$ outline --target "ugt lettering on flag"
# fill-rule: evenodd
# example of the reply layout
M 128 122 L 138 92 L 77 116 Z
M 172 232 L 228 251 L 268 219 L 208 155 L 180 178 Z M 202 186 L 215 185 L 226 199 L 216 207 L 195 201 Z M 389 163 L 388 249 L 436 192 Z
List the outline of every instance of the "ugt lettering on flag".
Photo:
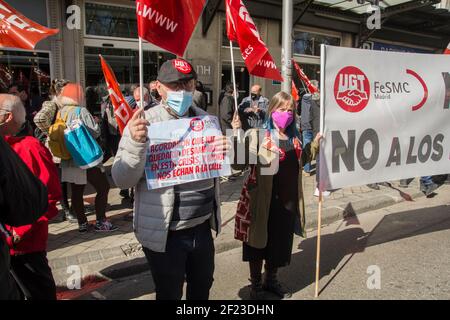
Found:
M 124 98 L 116 79 L 115 75 L 111 68 L 104 58 L 100 55 L 101 64 L 107 87 L 111 102 L 114 108 L 114 113 L 119 129 L 121 135 L 127 123 L 133 115 L 133 111 L 129 106 Z
M 205 0 L 136 0 L 136 11 L 139 37 L 148 41 L 179 56 L 183 55 L 204 7 Z
M 55 34 L 60 31 L 57 29 L 50 29 L 40 25 L 26 17 L 2 0 L 0 0 L 0 47 L 19 48 L 29 50 L 33 50 L 37 43 L 47 37 Z
M 237 41 L 239 45 L 245 63 L 250 74 L 279 81 L 284 81 L 272 58 L 256 27 L 245 6 L 241 0 L 225 0 L 226 8 L 226 17 L 227 35 L 230 41 Z

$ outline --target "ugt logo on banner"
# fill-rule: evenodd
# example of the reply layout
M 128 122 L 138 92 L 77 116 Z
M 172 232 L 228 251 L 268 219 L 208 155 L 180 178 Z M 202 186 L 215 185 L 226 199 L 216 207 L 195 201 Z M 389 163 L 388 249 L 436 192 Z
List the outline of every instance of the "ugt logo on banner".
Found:
M 341 108 L 349 112 L 361 112 L 368 104 L 370 96 L 370 84 L 367 76 L 359 68 L 352 66 L 347 66 L 339 71 L 336 77 L 334 85 L 334 93 L 336 101 Z

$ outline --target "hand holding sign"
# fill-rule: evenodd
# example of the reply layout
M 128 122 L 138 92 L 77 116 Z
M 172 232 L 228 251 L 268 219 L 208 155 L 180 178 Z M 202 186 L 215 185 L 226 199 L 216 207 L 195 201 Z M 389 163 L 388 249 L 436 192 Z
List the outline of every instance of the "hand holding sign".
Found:
M 141 114 L 143 115 L 144 110 L 140 107 L 133 115 L 128 124 L 130 133 L 133 140 L 137 142 L 142 142 L 140 143 L 146 142 L 148 132 L 148 128 L 149 122 L 143 118 L 140 118 Z

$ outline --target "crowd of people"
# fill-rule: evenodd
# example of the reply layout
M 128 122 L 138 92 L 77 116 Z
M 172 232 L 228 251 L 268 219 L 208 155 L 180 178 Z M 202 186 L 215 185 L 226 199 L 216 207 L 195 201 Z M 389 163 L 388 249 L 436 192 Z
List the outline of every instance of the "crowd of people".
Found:
M 38 109 L 29 108 L 27 95 L 19 85 L 11 86 L 9 94 L 0 94 L 0 228 L 1 234 L 0 299 L 56 299 L 56 287 L 46 256 L 49 220 L 58 216 L 57 202 L 63 208 L 60 219 L 78 223 L 78 232 L 112 232 L 118 229 L 105 217 L 110 187 L 102 161 L 89 168 L 80 167 L 64 149 L 64 140 L 60 140 L 61 129 L 70 128 L 73 122 L 81 121 L 93 139 L 105 139 L 103 162 L 114 156 L 111 174 L 123 197 L 131 198 L 134 203 L 134 230 L 147 258 L 155 285 L 156 299 L 182 299 L 183 285 L 187 281 L 186 296 L 189 300 L 207 299 L 214 280 L 214 244 L 211 228 L 218 234 L 221 226 L 219 179 L 214 178 L 151 190 L 147 188 L 144 170 L 146 153 L 149 145 L 148 133 L 152 123 L 207 115 L 206 96 L 194 70 L 188 62 L 170 60 L 162 64 L 156 80 L 151 82 L 143 90 L 135 85 L 125 99 L 135 111 L 121 136 L 119 132 L 112 105 L 107 97 L 103 99 L 101 109 L 102 119 L 95 118 L 86 108 L 83 88 L 78 84 L 63 80 L 52 81 L 49 99 Z M 242 143 L 249 159 L 251 154 L 259 156 L 257 164 L 232 162 L 234 172 L 247 173 L 236 215 L 236 238 L 243 241 L 243 260 L 249 263 L 251 297 L 258 300 L 266 290 L 283 298 L 289 297 L 290 293 L 277 279 L 278 268 L 289 266 L 294 234 L 305 236 L 305 212 L 302 176 L 312 175 L 311 162 L 318 158 L 320 136 L 319 129 L 320 105 L 318 94 L 305 93 L 297 103 L 289 93 L 279 92 L 269 99 L 262 95 L 262 87 L 258 85 L 251 86 L 250 95 L 241 101 L 236 112 L 233 86 L 228 83 L 219 107 L 220 122 L 224 135 L 215 140 L 215 152 L 226 152 L 232 142 Z M 86 217 L 83 196 L 88 181 L 95 189 L 95 224 L 91 226 Z M 233 135 L 232 140 L 225 136 L 227 129 L 237 132 L 243 128 L 249 141 Z M 271 175 L 262 174 L 262 169 L 275 162 L 279 169 Z M 258 136 L 265 136 L 261 144 Z

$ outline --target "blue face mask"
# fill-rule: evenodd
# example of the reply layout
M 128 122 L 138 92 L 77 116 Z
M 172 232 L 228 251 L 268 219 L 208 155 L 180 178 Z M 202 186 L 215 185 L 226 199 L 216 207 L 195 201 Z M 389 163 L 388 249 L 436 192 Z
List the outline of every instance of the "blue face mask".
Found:
M 167 105 L 179 116 L 183 116 L 192 104 L 193 98 L 193 93 L 188 91 L 182 90 L 180 91 L 169 91 L 167 95 Z

